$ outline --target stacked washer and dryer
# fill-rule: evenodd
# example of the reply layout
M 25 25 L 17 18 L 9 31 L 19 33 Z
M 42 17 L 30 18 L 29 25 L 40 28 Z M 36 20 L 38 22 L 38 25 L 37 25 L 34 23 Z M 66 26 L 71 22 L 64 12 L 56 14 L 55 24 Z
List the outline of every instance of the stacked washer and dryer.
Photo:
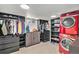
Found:
M 70 47 L 73 43 L 73 42 L 77 40 L 79 35 L 78 36 L 79 32 L 79 10 L 77 10 L 75 11 L 66 13 L 62 14 L 61 13 L 60 20 L 60 32 L 59 36 L 60 40 L 59 45 L 59 52 L 62 53 L 67 54 L 72 53 L 70 51 Z

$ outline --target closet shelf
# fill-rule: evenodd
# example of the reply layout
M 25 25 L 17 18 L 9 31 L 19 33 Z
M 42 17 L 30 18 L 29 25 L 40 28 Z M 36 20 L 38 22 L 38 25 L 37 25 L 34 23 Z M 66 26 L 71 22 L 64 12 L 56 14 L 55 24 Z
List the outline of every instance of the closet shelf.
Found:
M 59 23 L 50 23 L 53 24 L 61 24 Z
M 55 42 L 59 42 L 59 33 L 60 25 L 59 21 L 60 23 L 60 18 L 58 17 L 59 18 L 51 19 L 51 43 L 52 41 Z
M 57 38 L 51 38 L 51 40 L 55 40 L 59 41 L 59 39 Z
M 59 28 L 59 26 L 52 26 L 52 28 Z
M 51 39 L 51 42 L 53 42 L 60 43 L 58 42 L 60 41 L 56 40 Z
M 55 33 L 55 32 L 58 33 L 60 32 L 58 31 L 51 31 Z

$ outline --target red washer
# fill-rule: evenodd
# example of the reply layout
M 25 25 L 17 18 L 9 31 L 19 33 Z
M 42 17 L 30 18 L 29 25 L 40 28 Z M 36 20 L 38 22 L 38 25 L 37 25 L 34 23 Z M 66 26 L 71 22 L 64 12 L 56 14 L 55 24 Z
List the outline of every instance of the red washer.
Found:
M 70 53 L 69 48 L 70 44 L 71 44 L 79 37 L 76 35 L 72 35 L 60 34 L 59 36 L 60 40 L 59 47 L 59 51 L 60 53 L 69 54 Z
M 67 34 L 78 34 L 78 30 L 79 18 L 78 20 L 79 14 L 79 10 L 75 11 L 62 14 L 60 18 L 60 33 Z

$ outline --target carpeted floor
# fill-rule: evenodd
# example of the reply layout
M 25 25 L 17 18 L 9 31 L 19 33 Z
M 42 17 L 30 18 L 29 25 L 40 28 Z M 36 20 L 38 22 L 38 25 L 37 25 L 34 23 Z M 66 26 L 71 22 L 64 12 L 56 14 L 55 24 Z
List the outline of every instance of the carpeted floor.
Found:
M 58 54 L 58 44 L 56 43 L 45 42 L 41 42 L 41 43 L 28 47 L 27 47 L 22 48 L 18 51 L 11 54 Z

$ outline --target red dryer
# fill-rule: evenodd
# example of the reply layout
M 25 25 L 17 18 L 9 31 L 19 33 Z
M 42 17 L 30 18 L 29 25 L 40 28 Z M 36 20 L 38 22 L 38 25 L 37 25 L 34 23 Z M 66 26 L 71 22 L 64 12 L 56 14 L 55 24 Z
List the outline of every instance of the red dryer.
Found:
M 69 54 L 70 53 L 69 48 L 70 44 L 71 46 L 72 44 L 78 37 L 77 35 L 70 35 L 64 34 L 60 34 L 60 38 L 59 36 L 60 40 L 59 47 L 59 52 L 65 54 Z
M 60 17 L 60 33 L 69 34 L 78 34 L 78 29 L 79 17 L 78 19 L 79 15 L 79 10 L 75 11 L 62 14 Z
M 62 53 L 66 54 L 70 53 L 69 48 L 70 44 L 74 42 L 73 41 L 77 39 L 78 37 L 78 35 L 77 35 L 79 32 L 78 27 L 79 29 L 79 10 L 76 10 L 76 11 L 65 13 L 60 16 L 60 32 L 59 36 L 60 40 L 59 45 L 59 52 Z

